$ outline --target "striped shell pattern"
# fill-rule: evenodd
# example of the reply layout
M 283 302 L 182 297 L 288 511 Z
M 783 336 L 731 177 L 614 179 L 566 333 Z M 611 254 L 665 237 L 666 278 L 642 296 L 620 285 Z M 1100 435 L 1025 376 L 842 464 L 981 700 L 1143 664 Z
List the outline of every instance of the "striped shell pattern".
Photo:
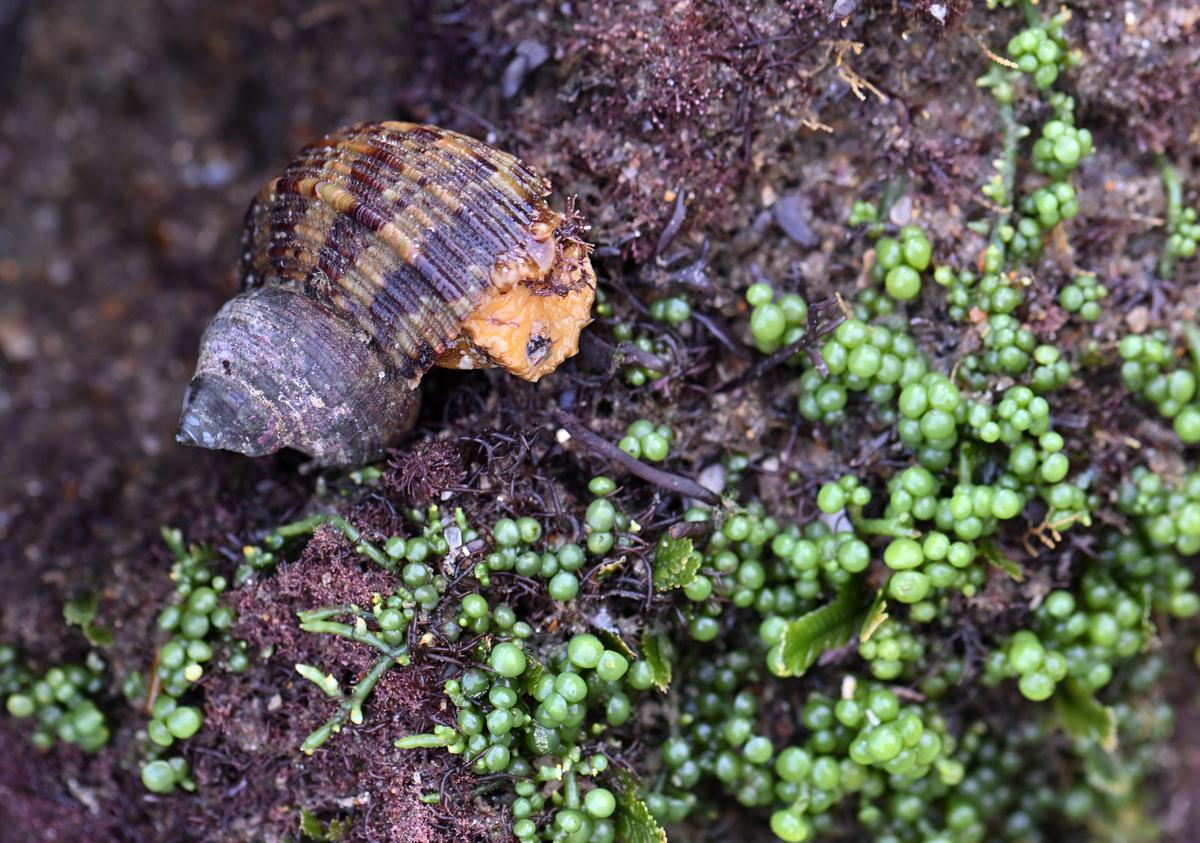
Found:
M 381 122 L 344 128 L 305 148 L 255 199 L 248 213 L 243 237 L 242 292 L 222 309 L 204 336 L 197 372 L 185 398 L 180 441 L 256 455 L 292 446 L 324 463 L 349 464 L 374 457 L 413 423 L 421 376 L 435 363 L 458 368 L 499 365 L 522 378 L 536 380 L 576 352 L 579 332 L 589 319 L 595 280 L 574 214 L 558 214 L 545 203 L 550 185 L 518 159 L 471 138 L 435 127 Z

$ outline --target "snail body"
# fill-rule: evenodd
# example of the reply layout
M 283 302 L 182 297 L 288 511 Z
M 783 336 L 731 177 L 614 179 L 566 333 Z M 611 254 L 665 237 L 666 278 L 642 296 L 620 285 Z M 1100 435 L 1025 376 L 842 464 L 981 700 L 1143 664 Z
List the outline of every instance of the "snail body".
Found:
M 496 366 L 535 382 L 577 351 L 579 332 L 589 322 L 596 281 L 573 209 L 558 214 L 545 203 L 550 185 L 520 160 L 469 137 L 434 127 L 403 123 L 375 123 L 342 128 L 302 150 L 250 205 L 243 234 L 242 291 L 222 308 L 204 334 L 197 369 L 185 395 L 178 439 L 184 443 L 260 456 L 289 446 L 310 455 L 320 464 L 350 465 L 373 459 L 413 425 L 418 410 L 420 377 L 434 365 L 465 369 Z

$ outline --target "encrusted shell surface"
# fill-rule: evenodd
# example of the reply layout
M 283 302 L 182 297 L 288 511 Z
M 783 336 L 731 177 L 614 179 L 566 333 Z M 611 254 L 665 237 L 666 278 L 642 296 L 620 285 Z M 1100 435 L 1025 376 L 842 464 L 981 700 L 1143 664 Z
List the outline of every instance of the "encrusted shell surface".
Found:
M 256 454 L 293 446 L 326 463 L 350 463 L 371 458 L 412 423 L 420 377 L 434 364 L 460 368 L 500 365 L 519 377 L 535 381 L 576 352 L 579 332 L 588 321 L 596 282 L 574 213 L 559 214 L 546 205 L 550 185 L 519 159 L 471 138 L 434 127 L 403 123 L 378 123 L 344 128 L 305 148 L 257 197 L 248 211 L 243 241 L 243 292 L 223 309 L 206 334 L 181 421 L 180 441 Z

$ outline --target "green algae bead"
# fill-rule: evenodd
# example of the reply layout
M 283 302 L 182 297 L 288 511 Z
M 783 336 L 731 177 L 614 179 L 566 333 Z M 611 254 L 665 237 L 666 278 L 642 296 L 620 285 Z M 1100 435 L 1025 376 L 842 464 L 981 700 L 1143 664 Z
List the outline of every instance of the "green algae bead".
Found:
M 154 793 L 165 794 L 172 792 L 175 788 L 177 781 L 176 772 L 166 760 L 156 760 L 147 764 L 142 768 L 141 775 L 142 782 L 147 789 Z
M 493 648 L 489 660 L 491 667 L 501 676 L 512 678 L 519 676 L 525 671 L 527 663 L 526 657 L 522 650 L 517 645 L 510 642 L 501 642 Z

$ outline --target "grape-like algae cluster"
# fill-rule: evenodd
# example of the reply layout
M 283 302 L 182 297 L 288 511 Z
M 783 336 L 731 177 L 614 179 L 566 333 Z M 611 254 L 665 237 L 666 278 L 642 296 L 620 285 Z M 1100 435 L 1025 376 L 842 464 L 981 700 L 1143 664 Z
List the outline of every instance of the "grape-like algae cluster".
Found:
M 1178 625 L 1200 613 L 1191 565 L 1200 549 L 1200 474 L 1191 445 L 1200 442 L 1200 329 L 1161 307 L 1136 328 L 1112 317 L 1121 284 L 1071 243 L 1087 207 L 1079 174 L 1101 151 L 1069 90 L 1083 56 L 1073 47 L 1070 15 L 1031 8 L 1025 27 L 979 59 L 997 130 L 995 173 L 978 185 L 981 208 L 955 235 L 939 230 L 929 197 L 907 197 L 901 177 L 857 194 L 845 226 L 854 268 L 818 284 L 758 277 L 721 303 L 723 323 L 713 319 L 704 292 L 663 285 L 634 306 L 602 279 L 592 331 L 612 344 L 606 388 L 657 398 L 591 407 L 605 435 L 580 436 L 558 416 L 540 432 L 555 451 L 530 449 L 521 432 L 463 438 L 454 447 L 484 449 L 472 467 L 415 495 L 410 467 L 364 467 L 321 501 L 340 510 L 279 525 L 235 553 L 185 544 L 179 531 L 163 532 L 174 557 L 171 595 L 144 671 L 110 678 L 101 657 L 33 672 L 12 647 L 0 647 L 0 685 L 9 715 L 34 723 L 32 742 L 42 750 L 61 740 L 93 753 L 108 742 L 115 686 L 139 712 L 139 729 L 125 763 L 155 795 L 203 787 L 189 761 L 212 718 L 205 713 L 206 679 L 278 664 L 279 654 L 238 639 L 257 623 L 256 586 L 339 552 L 372 587 L 364 598 L 294 605 L 285 624 L 312 656 L 287 661 L 285 682 L 315 716 L 294 745 L 294 764 L 312 764 L 353 736 L 423 768 L 414 779 L 424 804 L 446 808 L 448 777 L 466 775 L 475 784 L 468 809 L 492 821 L 494 839 L 588 843 L 674 839 L 872 840 L 878 843 L 1153 839 L 1153 758 L 1173 729 L 1162 681 L 1168 658 L 1179 656 Z M 1167 201 L 1157 271 L 1164 282 L 1195 254 L 1198 230 L 1174 165 L 1158 162 Z M 709 364 L 688 342 L 703 333 L 737 349 L 742 359 L 706 386 L 687 378 Z M 296 821 L 307 839 L 334 839 L 353 823 L 355 805 L 324 824 L 303 804 Z M 785 407 L 788 435 L 761 446 L 754 403 Z M 1116 403 L 1141 414 L 1137 430 L 1112 431 Z M 524 476 L 545 455 L 583 468 Z M 670 398 L 702 405 L 707 424 L 684 419 Z M 520 455 L 497 470 L 487 458 L 498 441 Z M 582 376 L 559 401 L 560 412 L 576 412 L 574 389 L 590 396 Z M 396 682 L 421 689 L 396 716 Z M 349 646 L 365 666 L 338 663 Z

